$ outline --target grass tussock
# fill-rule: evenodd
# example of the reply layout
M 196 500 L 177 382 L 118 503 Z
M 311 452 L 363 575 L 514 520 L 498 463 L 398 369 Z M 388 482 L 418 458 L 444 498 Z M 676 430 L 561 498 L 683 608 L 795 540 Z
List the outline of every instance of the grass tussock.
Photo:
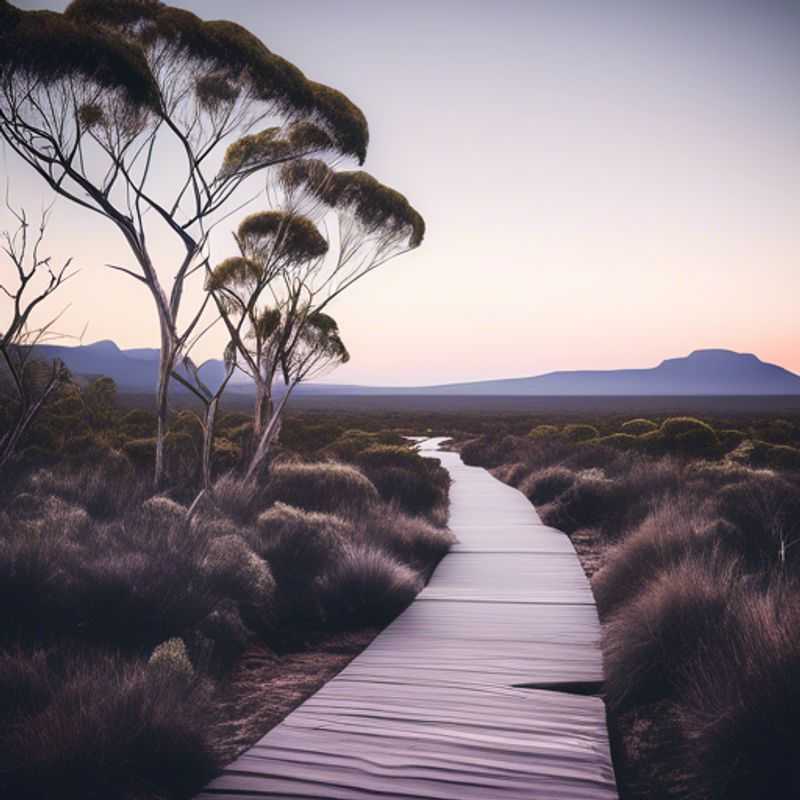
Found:
M 268 502 L 279 502 L 313 511 L 331 512 L 364 513 L 379 500 L 379 494 L 373 483 L 356 468 L 345 464 L 331 463 L 287 463 L 276 465 L 270 474 L 266 492 Z
M 82 651 L 11 650 L 0 655 L 0 684 L 4 700 L 0 733 L 0 786 L 4 796 L 17 798 L 70 797 L 187 797 L 201 782 L 211 778 L 218 764 L 208 729 L 214 717 L 208 687 L 189 669 L 177 669 L 175 661 L 154 655 L 150 662 Z
M 408 606 L 422 587 L 422 580 L 418 573 L 378 548 L 361 543 L 347 543 L 340 558 L 327 564 L 318 587 L 320 600 L 327 622 L 336 628 L 343 629 L 385 625 Z

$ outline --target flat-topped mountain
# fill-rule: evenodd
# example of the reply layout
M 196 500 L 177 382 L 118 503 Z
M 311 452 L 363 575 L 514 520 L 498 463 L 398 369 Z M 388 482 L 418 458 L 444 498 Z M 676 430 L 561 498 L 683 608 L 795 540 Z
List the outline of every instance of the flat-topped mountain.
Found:
M 560 371 L 529 377 L 416 387 L 382 387 L 311 384 L 299 387 L 299 392 L 338 395 L 471 395 L 494 396 L 646 396 L 746 395 L 755 396 L 782 395 L 800 395 L 800 377 L 777 365 L 761 361 L 756 355 L 721 349 L 695 350 L 686 357 L 666 359 L 653 368 L 612 370 Z M 84 376 L 104 375 L 113 378 L 122 391 L 147 391 L 155 388 L 158 368 L 158 350 L 147 348 L 122 350 L 114 342 L 106 340 L 83 346 L 70 347 L 49 345 L 39 348 L 43 357 L 60 358 L 74 374 Z M 221 379 L 223 368 L 221 361 L 211 359 L 200 366 L 202 378 L 211 386 Z M 249 391 L 249 385 L 244 375 L 236 375 L 230 388 L 235 391 Z
M 752 354 L 720 349 L 707 349 L 693 351 L 689 356 L 664 360 L 657 367 L 640 369 L 573 371 L 558 371 L 532 377 L 485 381 L 428 387 L 420 391 L 427 393 L 500 395 L 773 395 L 800 395 L 800 377 L 777 365 L 764 362 Z

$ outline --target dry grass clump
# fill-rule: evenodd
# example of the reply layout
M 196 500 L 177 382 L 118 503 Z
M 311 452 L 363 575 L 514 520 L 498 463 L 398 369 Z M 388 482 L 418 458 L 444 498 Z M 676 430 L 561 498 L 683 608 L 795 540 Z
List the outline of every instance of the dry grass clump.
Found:
M 684 497 L 674 495 L 662 499 L 642 522 L 619 543 L 610 548 L 606 554 L 606 565 L 593 577 L 592 587 L 600 614 L 605 618 L 646 589 L 661 571 L 694 560 L 704 562 L 714 558 L 718 551 L 726 547 L 719 539 L 717 528 L 710 523 L 706 510 Z
M 325 566 L 340 557 L 345 542 L 354 539 L 356 534 L 350 522 L 331 514 L 305 511 L 282 503 L 278 503 L 258 517 L 256 533 L 251 535 L 251 542 L 259 554 L 268 561 L 279 586 L 283 591 L 293 595 L 307 589 L 320 575 Z
M 374 515 L 367 521 L 362 529 L 362 539 L 372 545 L 378 546 L 408 566 L 416 570 L 427 578 L 441 559 L 456 542 L 456 538 L 449 530 L 435 526 L 423 518 L 406 515 L 396 509 L 391 509 L 384 513 Z
M 411 514 L 432 514 L 437 507 L 446 507 L 450 480 L 447 472 L 436 460 L 421 457 L 417 452 L 406 446 L 388 445 L 375 445 L 361 451 L 355 459 L 359 467 L 375 486 L 384 500 L 396 504 L 404 511 Z
M 273 466 L 265 492 L 267 502 L 279 502 L 313 511 L 360 514 L 365 512 L 380 499 L 378 491 L 369 479 L 354 467 L 336 463 L 289 463 Z
M 344 629 L 385 625 L 408 606 L 422 587 L 422 581 L 417 572 L 393 558 L 383 550 L 363 544 L 347 543 L 340 558 L 327 564 L 317 589 L 326 621 L 335 628 Z
M 578 473 L 565 467 L 553 466 L 529 474 L 519 485 L 520 490 L 537 506 L 548 503 L 553 501 L 574 485 Z
M 502 465 L 491 470 L 493 475 L 503 482 L 518 488 L 530 472 L 530 467 L 523 462 L 515 462 L 508 464 Z
M 23 485 L 22 490 L 27 489 L 35 494 L 56 496 L 69 503 L 81 507 L 95 519 L 114 519 L 134 503 L 144 501 L 146 490 L 143 482 L 137 479 L 126 460 L 112 460 L 79 469 L 43 469 L 32 474 Z
M 360 462 L 380 483 L 380 490 L 354 465 L 300 462 L 298 455 L 284 452 L 265 483 L 247 483 L 231 472 L 221 474 L 189 515 L 189 506 L 198 491 L 189 472 L 172 472 L 165 493 L 154 495 L 130 461 L 105 447 L 101 461 L 80 468 L 76 460 L 21 474 L 0 488 L 0 606 L 13 610 L 0 628 L 0 795 L 17 798 L 74 797 L 176 798 L 194 795 L 231 751 L 217 739 L 239 721 L 217 719 L 220 714 L 235 712 L 226 685 L 247 651 L 255 645 L 279 660 L 288 652 L 297 654 L 322 637 L 357 637 L 387 623 L 411 601 L 454 538 L 431 522 L 446 513 L 447 485 L 439 466 L 398 445 L 397 436 L 369 435 Z M 305 678 L 306 695 L 331 671 L 323 658 Z M 125 426 L 141 433 L 152 421 L 128 415 Z M 330 442 L 330 430 L 299 438 L 310 448 L 315 440 Z M 191 442 L 193 433 L 177 431 L 187 420 L 176 419 L 172 436 Z M 120 439 L 115 446 L 129 447 L 132 440 Z
M 34 649 L 9 651 L 0 655 L 0 689 L 3 693 L 0 733 L 0 788 L 4 796 L 40 800 L 45 797 L 186 797 L 214 775 L 218 765 L 208 731 L 215 717 L 206 686 L 185 671 L 154 668 L 145 662 L 112 654 Z
M 794 677 L 800 665 L 800 647 L 796 633 L 800 617 L 800 480 L 792 452 L 796 426 L 760 423 L 748 433 L 731 428 L 716 429 L 699 419 L 673 416 L 660 423 L 633 419 L 618 432 L 571 446 L 569 453 L 545 437 L 521 446 L 518 437 L 511 437 L 505 460 L 496 450 L 498 440 L 484 437 L 473 445 L 473 455 L 491 458 L 497 476 L 509 479 L 528 472 L 519 486 L 538 507 L 544 522 L 569 532 L 580 554 L 603 547 L 602 566 L 591 580 L 604 625 L 605 691 L 620 787 L 624 797 L 647 799 L 687 797 L 710 800 L 795 796 L 800 790 L 800 770 L 796 757 L 796 732 L 800 719 L 800 694 Z M 772 438 L 769 443 L 754 437 L 753 431 Z
M 707 561 L 688 558 L 658 570 L 647 586 L 618 607 L 604 629 L 604 656 L 606 668 L 605 698 L 614 711 L 623 711 L 635 706 L 671 698 L 684 680 L 701 648 L 712 646 L 713 640 L 726 618 L 728 598 L 741 579 L 741 573 L 734 559 L 720 557 Z
M 796 679 L 800 663 L 800 643 L 797 636 L 800 614 L 796 588 L 778 585 L 767 592 L 739 592 L 728 598 L 728 619 L 723 631 L 715 637 L 713 649 L 703 647 L 682 692 L 679 709 L 681 751 L 694 795 L 705 798 L 725 797 L 731 800 L 749 800 L 764 796 L 765 788 L 774 797 L 796 797 L 800 791 L 800 766 L 796 751 L 796 736 L 800 720 L 800 688 Z

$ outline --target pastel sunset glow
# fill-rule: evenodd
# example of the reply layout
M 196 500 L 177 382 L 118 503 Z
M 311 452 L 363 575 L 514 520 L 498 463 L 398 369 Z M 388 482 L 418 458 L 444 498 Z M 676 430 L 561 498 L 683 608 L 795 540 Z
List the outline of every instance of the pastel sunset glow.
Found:
M 353 0 L 287 3 L 195 0 L 175 3 L 207 19 L 222 16 L 238 21 L 311 77 L 338 87 L 365 111 L 372 134 L 365 169 L 406 195 L 428 223 L 422 247 L 366 277 L 332 308 L 353 359 L 326 379 L 340 383 L 412 385 L 537 374 L 553 370 L 646 367 L 702 347 L 746 351 L 800 373 L 799 337 L 800 99 L 800 5 L 791 1 L 557 2 L 442 0 L 388 4 Z M 158 346 L 157 326 L 151 296 L 132 280 L 102 267 L 130 259 L 118 233 L 108 222 L 61 199 L 54 208 L 47 249 L 57 261 L 71 256 L 80 268 L 59 326 L 76 334 L 89 322 L 84 342 L 111 338 L 122 347 Z M 34 215 L 50 193 L 6 147 L 0 156 L 0 174 L 7 175 L 13 200 Z M 235 254 L 231 231 L 244 212 L 219 229 L 212 243 L 214 261 Z M 176 259 L 173 241 L 151 244 L 167 277 Z M 225 340 L 221 330 L 205 342 L 202 357 L 219 357 Z M 19 7 L 64 10 L 65 2 L 21 2 Z M 169 160 L 162 161 L 158 179 L 170 181 Z M 251 195 L 263 190 L 263 179 L 254 179 Z

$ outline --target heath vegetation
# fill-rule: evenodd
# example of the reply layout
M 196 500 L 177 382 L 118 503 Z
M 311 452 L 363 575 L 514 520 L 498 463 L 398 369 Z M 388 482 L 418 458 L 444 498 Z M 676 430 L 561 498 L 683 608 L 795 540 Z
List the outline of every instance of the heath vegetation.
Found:
M 462 454 L 467 463 L 489 466 L 498 477 L 518 487 L 535 504 L 544 522 L 569 533 L 590 576 L 604 628 L 605 692 L 621 793 L 627 798 L 755 798 L 765 791 L 788 798 L 800 792 L 800 774 L 793 744 L 800 717 L 800 697 L 791 677 L 800 663 L 796 633 L 800 599 L 800 419 L 768 417 L 725 419 L 672 416 L 650 419 L 605 417 L 586 423 L 505 421 L 505 430 L 462 439 Z
M 191 796 L 224 763 L 315 689 L 412 600 L 453 540 L 445 528 L 448 474 L 411 451 L 402 437 L 351 431 L 323 438 L 297 421 L 284 425 L 287 404 L 296 387 L 350 359 L 330 305 L 364 276 L 423 242 L 425 222 L 402 194 L 346 163 L 364 164 L 370 134 L 364 114 L 345 94 L 310 79 L 235 22 L 209 21 L 154 0 L 73 0 L 62 13 L 23 10 L 0 0 L 0 136 L 6 148 L 49 192 L 117 234 L 128 255 L 128 265 L 105 265 L 141 285 L 153 300 L 153 339 L 160 343 L 154 398 L 123 409 L 111 379 L 73 375 L 41 348 L 57 337 L 58 303 L 67 304 L 72 260 L 47 254 L 47 213 L 35 230 L 24 211 L 6 202 L 12 225 L 0 242 L 5 255 L 0 281 L 0 594 L 5 616 L 0 631 L 0 794 L 10 797 L 167 798 Z M 252 381 L 255 401 L 238 413 L 225 412 L 224 397 L 237 370 Z M 195 358 L 211 329 L 223 332 L 221 368 L 211 375 Z M 251 203 L 259 204 L 233 226 L 234 251 L 212 255 L 213 231 Z M 258 697 L 249 678 L 253 651 L 261 664 Z M 167 164 L 171 180 L 157 179 Z

